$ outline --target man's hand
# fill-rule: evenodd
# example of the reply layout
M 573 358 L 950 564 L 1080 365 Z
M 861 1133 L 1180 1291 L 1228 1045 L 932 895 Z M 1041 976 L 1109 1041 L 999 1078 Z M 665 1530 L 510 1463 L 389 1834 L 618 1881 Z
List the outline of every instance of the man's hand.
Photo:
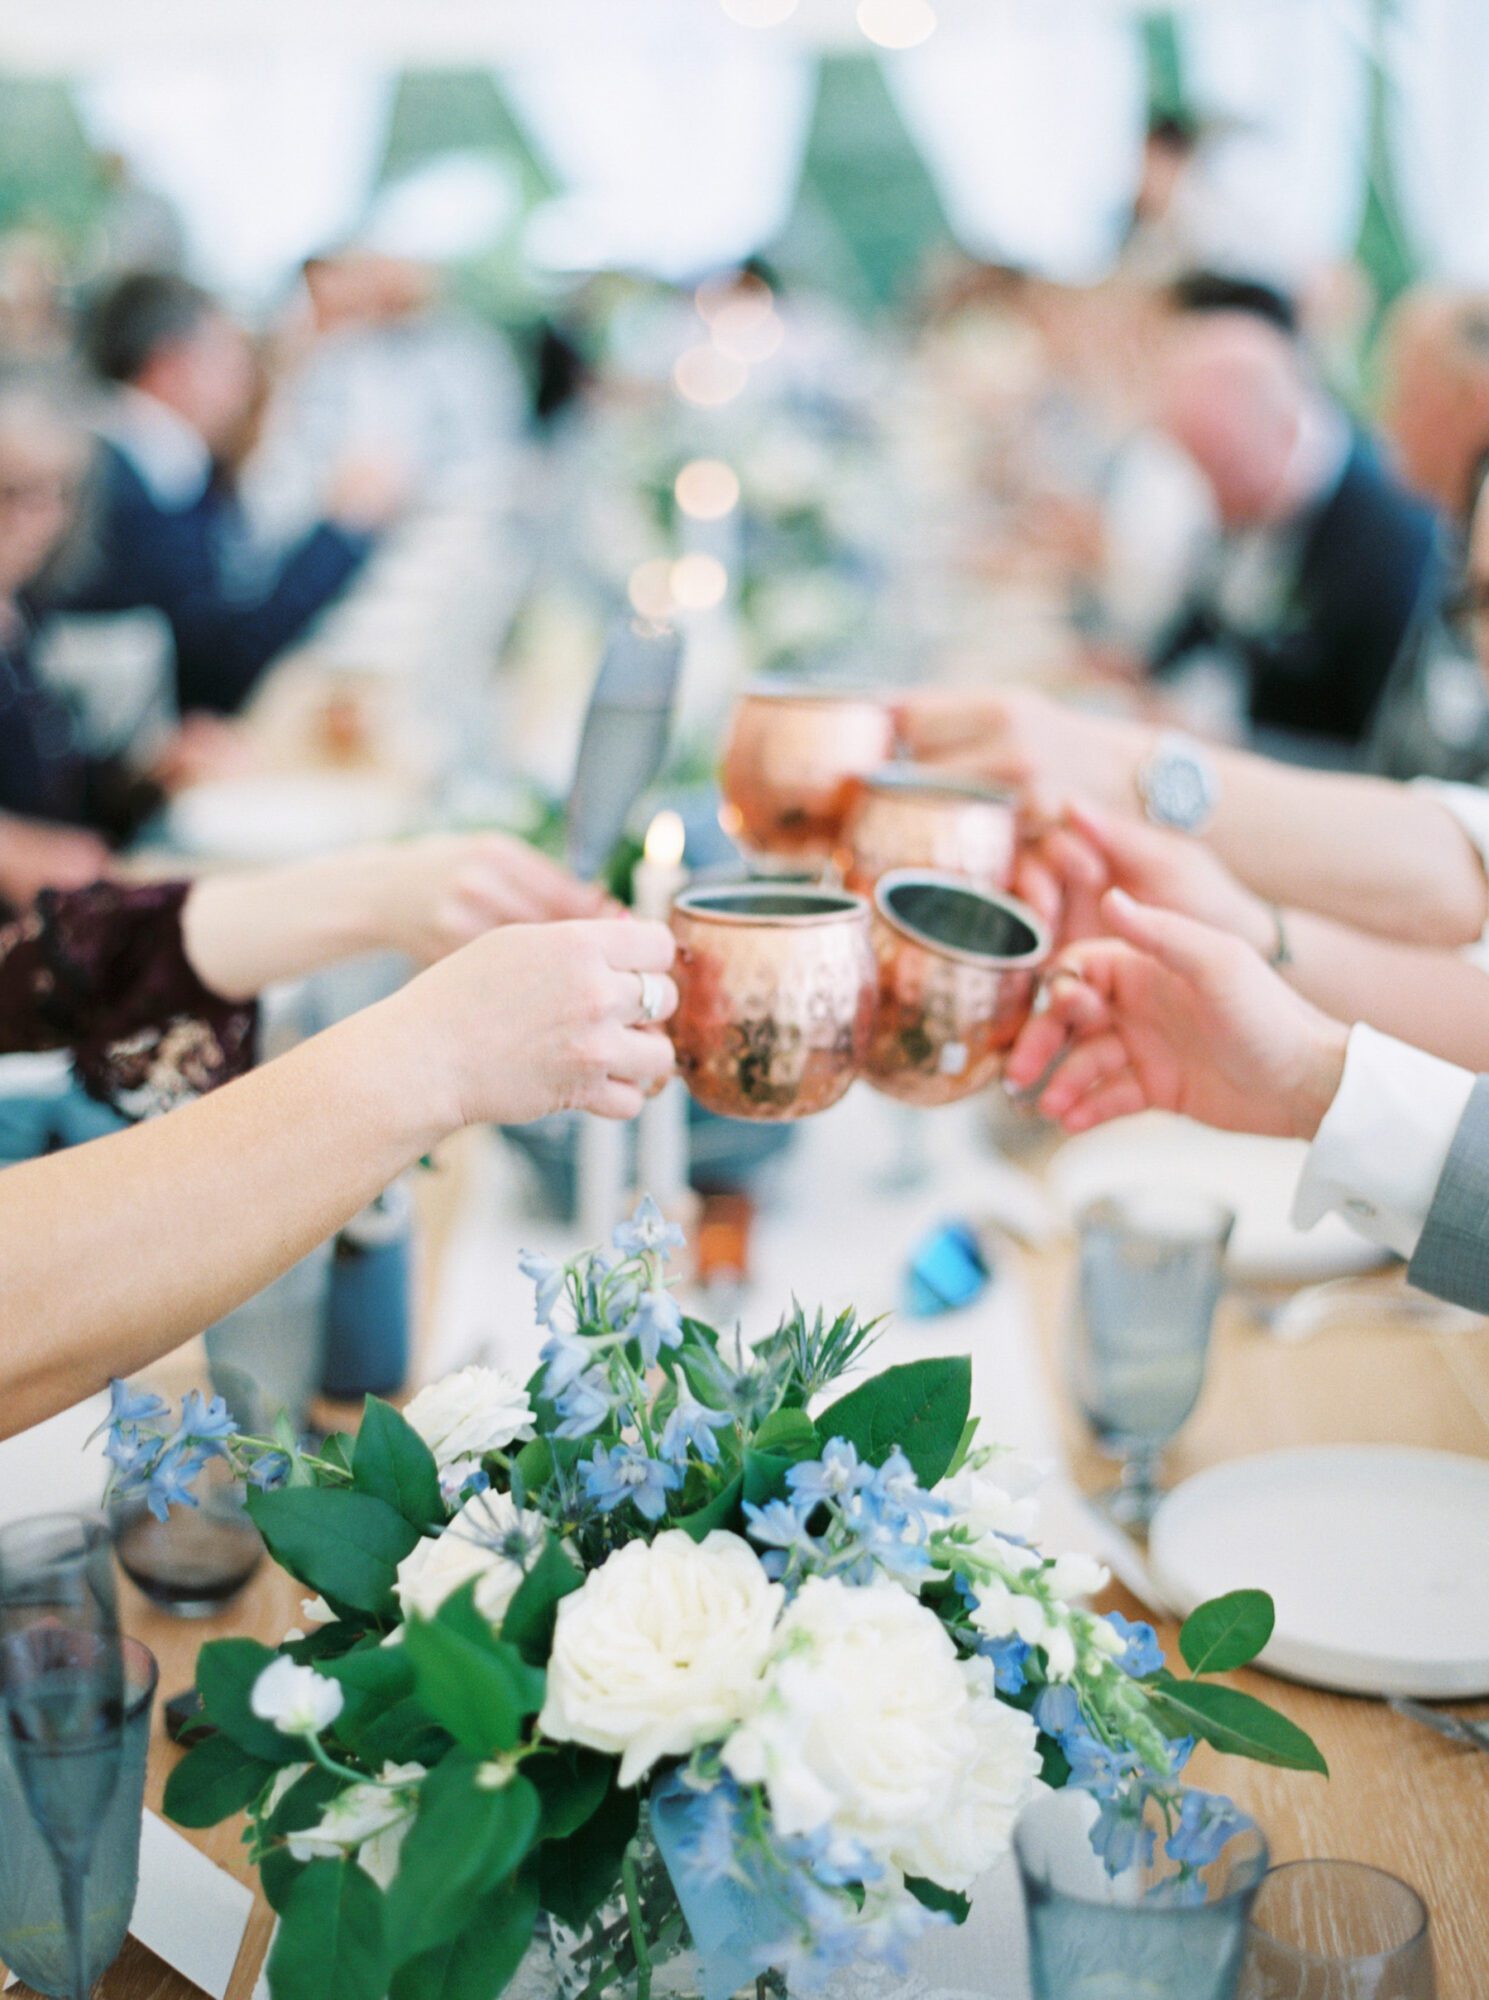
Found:
M 105 841 L 89 830 L 0 814 L 0 898 L 16 909 L 28 909 L 43 888 L 74 889 L 90 884 L 113 873 L 113 857 Z
M 1117 889 L 1104 896 L 1099 913 L 1109 936 L 1072 945 L 1047 976 L 1048 1009 L 1032 1019 L 1010 1055 L 1006 1076 L 1010 1089 L 1031 1089 L 1058 1059 L 1059 1066 L 1038 1100 L 1043 1113 L 1073 1133 L 1149 1107 L 1174 1111 L 1223 1129 L 1311 1139 L 1343 1077 L 1348 1031 L 1295 994 L 1243 941 L 1171 912 L 1147 908 Z
M 900 734 L 914 760 L 955 770 L 1022 792 L 1085 797 L 1115 813 L 1137 813 L 1136 773 L 1147 751 L 1151 732 L 1139 722 L 1087 713 L 1055 702 L 1026 689 L 1012 688 L 989 695 L 949 689 L 911 690 L 896 699 Z

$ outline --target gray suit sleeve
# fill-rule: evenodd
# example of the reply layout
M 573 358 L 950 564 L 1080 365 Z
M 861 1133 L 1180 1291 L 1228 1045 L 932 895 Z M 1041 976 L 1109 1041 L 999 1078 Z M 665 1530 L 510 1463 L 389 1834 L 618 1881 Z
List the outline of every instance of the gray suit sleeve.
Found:
M 1489 1076 L 1480 1076 L 1476 1082 L 1437 1187 L 1420 1241 L 1408 1270 L 1409 1281 L 1422 1290 L 1478 1312 L 1489 1312 Z

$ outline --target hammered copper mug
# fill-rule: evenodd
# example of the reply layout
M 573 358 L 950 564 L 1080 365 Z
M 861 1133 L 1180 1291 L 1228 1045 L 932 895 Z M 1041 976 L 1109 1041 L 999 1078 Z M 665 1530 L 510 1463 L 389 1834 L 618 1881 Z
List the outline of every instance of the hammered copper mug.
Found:
M 760 684 L 745 690 L 732 715 L 720 771 L 726 830 L 753 854 L 796 864 L 830 862 L 838 848 L 858 781 L 885 764 L 893 754 L 897 726 L 891 706 L 872 694 Z
M 954 874 L 986 890 L 1007 890 L 1012 878 L 1017 836 L 1015 801 L 1008 792 L 906 763 L 872 773 L 858 786 L 845 824 L 841 865 L 847 888 L 870 897 L 879 878 L 892 869 L 919 868 Z
M 1029 1018 L 1037 989 L 1038 971 L 1051 949 L 1049 934 L 1034 912 L 1008 895 L 979 889 L 953 876 L 906 868 L 883 875 L 875 889 L 873 939 L 878 966 L 878 995 L 864 1076 L 875 1088 L 902 1101 L 921 1106 L 943 1105 L 973 1094 L 999 1075 L 1007 1052 Z
M 756 882 L 686 891 L 673 904 L 672 926 L 679 948 L 673 971 L 680 1001 L 669 1025 L 679 1072 L 694 1097 L 708 1109 L 729 1118 L 784 1121 L 810 1116 L 839 1101 L 861 1069 L 870 1040 L 876 985 L 868 903 L 856 896 L 814 888 Z

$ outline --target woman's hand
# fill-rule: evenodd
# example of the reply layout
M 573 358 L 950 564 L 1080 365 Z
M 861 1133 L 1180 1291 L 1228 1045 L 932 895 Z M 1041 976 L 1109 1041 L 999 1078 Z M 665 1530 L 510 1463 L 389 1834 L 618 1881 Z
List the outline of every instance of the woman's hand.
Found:
M 615 919 L 496 929 L 440 962 L 376 1009 L 413 1087 L 430 1091 L 435 1119 L 447 1129 L 476 1122 L 523 1123 L 561 1110 L 578 1108 L 621 1120 L 636 1115 L 648 1090 L 673 1072 L 673 1051 L 665 1033 L 643 1022 L 668 1019 L 677 1006 L 677 989 L 668 974 L 676 946 L 664 924 Z
M 1137 812 L 1136 774 L 1151 740 L 1151 731 L 1136 721 L 1084 712 L 1019 687 L 987 695 L 955 689 L 910 690 L 895 699 L 899 735 L 915 761 L 938 766 L 1021 792 L 1079 794 L 1118 812 Z
M 1349 1031 L 1297 995 L 1242 941 L 1176 914 L 1139 905 L 1119 890 L 1103 898 L 1100 915 L 1109 936 L 1069 947 L 1047 977 L 1048 1009 L 1032 1019 L 1010 1054 L 1006 1075 L 1010 1089 L 1032 1088 L 1057 1060 L 1060 1065 L 1038 1099 L 1041 1111 L 1073 1133 L 1149 1107 L 1175 1111 L 1225 1129 L 1311 1139 L 1338 1089 Z
M 569 870 L 517 838 L 498 833 L 436 835 L 381 847 L 369 854 L 360 873 L 368 934 L 385 948 L 401 951 L 421 965 L 430 964 L 496 926 L 594 918 L 608 906 L 604 890 L 578 880 Z
M 0 815 L 0 900 L 21 911 L 29 908 L 43 888 L 66 890 L 84 887 L 114 873 L 114 859 L 106 843 L 96 834 L 84 828 L 61 825 L 10 815 Z

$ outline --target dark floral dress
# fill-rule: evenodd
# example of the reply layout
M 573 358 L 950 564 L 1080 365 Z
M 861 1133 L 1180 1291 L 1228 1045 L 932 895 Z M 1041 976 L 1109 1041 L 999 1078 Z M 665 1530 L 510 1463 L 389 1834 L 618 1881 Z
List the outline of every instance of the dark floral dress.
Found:
M 43 891 L 34 910 L 0 929 L 0 1055 L 62 1048 L 71 1051 L 78 1077 L 90 1094 L 132 1120 L 174 1108 L 245 1072 L 254 1062 L 257 1006 L 224 999 L 203 985 L 185 957 L 180 915 L 190 884 L 178 882 L 131 886 L 102 882 L 73 892 Z

